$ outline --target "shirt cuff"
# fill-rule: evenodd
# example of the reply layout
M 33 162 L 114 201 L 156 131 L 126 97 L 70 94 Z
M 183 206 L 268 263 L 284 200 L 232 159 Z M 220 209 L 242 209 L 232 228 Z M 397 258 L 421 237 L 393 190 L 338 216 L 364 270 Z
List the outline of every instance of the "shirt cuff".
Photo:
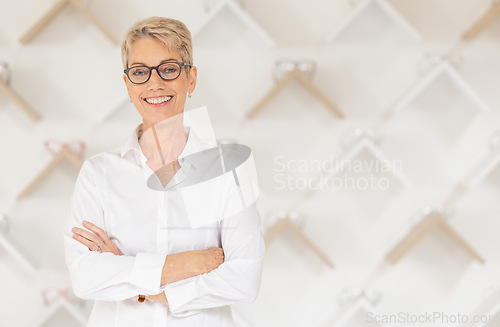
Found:
M 167 285 L 165 292 L 170 312 L 179 317 L 191 315 L 196 313 L 200 310 L 191 310 L 187 304 L 193 300 L 203 295 L 204 294 L 200 294 L 200 287 L 197 287 L 197 280 L 193 280 L 187 283 L 182 283 L 182 281 L 171 283 Z
M 154 253 L 138 253 L 135 258 L 134 264 L 130 276 L 130 283 L 144 289 L 149 290 L 152 292 L 160 293 L 161 279 L 163 267 L 165 263 L 166 254 Z

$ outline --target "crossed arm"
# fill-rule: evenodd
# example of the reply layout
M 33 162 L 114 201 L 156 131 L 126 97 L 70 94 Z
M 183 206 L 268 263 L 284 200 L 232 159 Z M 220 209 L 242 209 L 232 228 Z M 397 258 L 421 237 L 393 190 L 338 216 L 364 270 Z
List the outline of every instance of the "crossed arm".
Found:
M 212 271 L 221 265 L 224 261 L 224 254 L 222 248 L 212 248 L 205 250 L 198 250 L 188 251 L 167 255 L 165 261 L 162 271 L 161 280 L 161 286 Z M 108 252 L 117 255 L 124 255 L 111 240 L 104 230 L 88 221 L 83 221 L 83 226 L 91 231 L 76 227 L 72 228 L 73 238 L 82 244 L 88 247 L 89 251 L 97 251 L 101 253 Z M 148 295 L 145 299 L 161 302 L 168 302 L 164 292 L 154 295 Z
M 259 292 L 265 246 L 260 227 L 260 215 L 254 203 L 238 212 L 232 213 L 220 221 L 220 233 L 221 247 L 207 250 L 189 251 L 168 255 L 163 253 L 149 252 L 138 252 L 133 256 L 121 253 L 102 228 L 104 221 L 103 199 L 100 191 L 102 178 L 95 180 L 92 162 L 86 161 L 80 172 L 72 199 L 70 213 L 64 229 L 65 256 L 75 294 L 80 298 L 104 301 L 119 301 L 136 297 L 140 294 L 146 295 L 150 300 L 168 302 L 169 309 L 172 314 L 179 317 L 191 315 L 209 308 L 224 306 L 243 301 L 253 301 Z M 225 193 L 232 194 L 239 199 L 237 191 L 230 189 Z M 235 199 L 225 196 L 227 203 L 238 203 Z M 102 164 L 99 164 L 96 172 L 103 175 Z M 92 224 L 83 223 L 84 218 L 92 221 Z

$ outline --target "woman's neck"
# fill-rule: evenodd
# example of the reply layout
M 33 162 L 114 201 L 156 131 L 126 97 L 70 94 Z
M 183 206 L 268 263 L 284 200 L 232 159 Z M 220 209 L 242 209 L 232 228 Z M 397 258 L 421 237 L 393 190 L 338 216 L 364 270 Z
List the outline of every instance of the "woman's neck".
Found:
M 164 165 L 173 161 L 176 161 L 178 157 L 182 152 L 186 144 L 187 138 L 184 128 L 182 115 L 177 115 L 154 125 L 143 122 L 143 133 L 139 140 L 139 143 L 142 151 L 148 160 L 155 163 L 155 166 L 159 164 Z

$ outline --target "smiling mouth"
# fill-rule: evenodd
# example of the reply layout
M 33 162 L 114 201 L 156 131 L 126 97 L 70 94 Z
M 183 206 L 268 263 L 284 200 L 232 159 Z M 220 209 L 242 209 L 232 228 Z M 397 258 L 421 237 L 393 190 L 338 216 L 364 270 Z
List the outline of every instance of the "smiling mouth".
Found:
M 172 98 L 172 96 L 164 96 L 162 97 L 158 97 L 146 98 L 144 99 L 147 103 L 152 104 L 157 104 L 155 105 L 162 104 L 163 104 L 171 100 Z

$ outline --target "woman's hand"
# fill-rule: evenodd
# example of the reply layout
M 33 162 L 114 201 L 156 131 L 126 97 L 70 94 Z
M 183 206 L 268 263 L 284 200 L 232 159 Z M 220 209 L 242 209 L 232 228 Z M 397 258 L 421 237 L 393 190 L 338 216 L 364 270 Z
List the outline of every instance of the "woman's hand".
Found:
M 72 230 L 73 234 L 73 238 L 84 245 L 88 247 L 90 251 L 97 251 L 101 253 L 105 252 L 109 252 L 118 255 L 124 255 L 111 240 L 105 232 L 104 230 L 87 221 L 83 221 L 83 226 L 92 232 L 79 228 L 75 227 Z
M 224 261 L 224 253 L 222 248 L 211 248 L 211 249 L 196 251 L 191 251 L 194 257 L 190 263 L 193 265 L 193 271 L 197 271 L 200 274 L 207 273 L 219 267 Z

